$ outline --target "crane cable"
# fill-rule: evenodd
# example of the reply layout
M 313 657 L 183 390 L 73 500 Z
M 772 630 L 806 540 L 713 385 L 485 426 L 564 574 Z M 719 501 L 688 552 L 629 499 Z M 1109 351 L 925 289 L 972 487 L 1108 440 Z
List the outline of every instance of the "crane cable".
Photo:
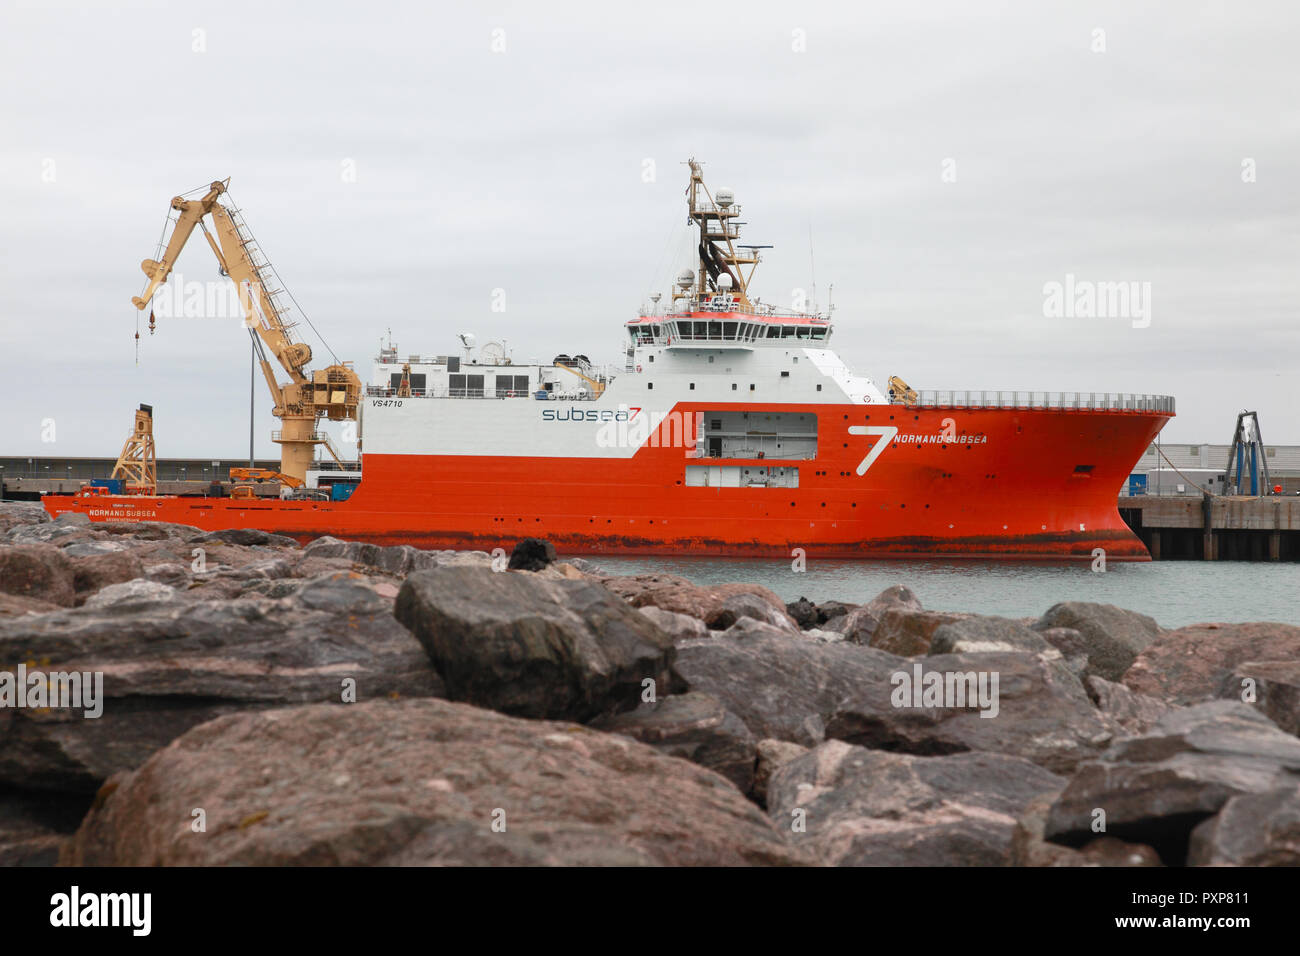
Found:
M 1208 491 L 1178 469 L 1168 458 L 1163 452 L 1157 444 L 1156 447 L 1157 452 L 1170 466 L 1178 475 L 1182 477 L 1204 494 L 1213 496 L 1213 492 Z
M 170 206 L 168 211 L 165 215 L 163 226 L 156 244 L 154 257 L 155 261 L 161 256 L 168 226 L 172 222 Z M 135 365 L 139 367 L 140 337 L 140 314 L 142 310 L 136 308 L 135 315 Z M 141 288 L 141 295 L 146 291 L 151 280 L 147 276 Z
M 261 249 L 263 257 L 267 260 L 267 264 L 276 280 L 321 343 L 333 358 L 335 364 L 342 364 L 337 355 L 314 325 L 305 311 L 297 301 L 292 292 L 279 274 L 274 264 L 266 254 L 264 249 L 248 225 L 245 219 L 242 226 L 248 231 L 251 241 Z M 225 191 L 235 209 L 239 209 L 239 205 L 234 199 L 228 187 Z
M 279 275 L 273 263 L 270 263 L 268 258 L 268 264 L 277 281 L 313 332 L 337 364 L 341 364 L 337 355 L 314 325 L 305 311 L 297 301 L 292 292 Z M 168 225 L 172 223 L 170 205 L 155 250 L 155 261 L 162 254 Z M 136 344 L 136 366 L 139 364 L 139 309 L 135 315 L 136 324 L 135 340 Z M 182 197 L 211 188 L 211 184 L 203 184 L 179 195 Z M 261 247 L 251 229 L 245 220 L 244 226 L 253 242 Z M 225 190 L 235 208 L 239 208 L 228 188 Z M 150 281 L 147 277 L 141 290 L 142 294 L 147 288 Z

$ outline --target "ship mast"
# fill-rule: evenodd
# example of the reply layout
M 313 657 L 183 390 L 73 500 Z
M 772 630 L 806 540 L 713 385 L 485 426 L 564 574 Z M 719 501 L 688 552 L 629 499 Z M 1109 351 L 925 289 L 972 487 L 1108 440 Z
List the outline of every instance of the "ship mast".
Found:
M 739 238 L 739 222 L 732 221 L 741 213 L 731 189 L 719 188 L 715 198 L 704 182 L 701 163 L 692 158 L 688 160 L 690 179 L 687 191 L 690 218 L 700 229 L 698 248 L 699 263 L 695 292 L 697 301 L 702 302 L 713 292 L 729 292 L 743 309 L 752 308 L 748 295 L 748 288 L 759 259 L 756 246 L 737 246 L 735 240 Z M 751 266 L 746 276 L 741 266 Z

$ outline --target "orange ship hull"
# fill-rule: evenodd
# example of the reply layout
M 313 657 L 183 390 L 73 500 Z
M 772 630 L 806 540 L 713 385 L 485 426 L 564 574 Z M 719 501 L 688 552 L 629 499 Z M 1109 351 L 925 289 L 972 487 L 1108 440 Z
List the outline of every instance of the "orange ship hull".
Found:
M 322 535 L 431 549 L 509 549 L 523 537 L 547 538 L 565 553 L 789 557 L 798 548 L 809 558 L 951 557 L 1082 560 L 1102 548 L 1108 560 L 1150 560 L 1147 550 L 1118 515 L 1117 497 L 1132 468 L 1173 413 L 1166 412 L 1043 408 L 950 409 L 830 404 L 763 406 L 750 404 L 733 409 L 816 413 L 820 438 L 814 459 L 794 461 L 700 458 L 693 449 L 648 443 L 626 458 L 366 454 L 363 480 L 347 501 L 263 500 L 166 496 L 46 496 L 49 513 L 82 512 L 95 521 L 134 520 L 173 522 L 209 530 L 256 528 L 306 541 Z M 684 463 L 725 466 L 790 465 L 799 470 L 798 487 L 691 487 L 684 481 Z M 849 435 L 854 422 L 898 431 L 887 438 Z M 726 406 L 678 404 L 686 414 Z M 959 416 L 960 434 L 953 435 L 953 415 Z M 867 452 L 876 452 L 864 471 Z

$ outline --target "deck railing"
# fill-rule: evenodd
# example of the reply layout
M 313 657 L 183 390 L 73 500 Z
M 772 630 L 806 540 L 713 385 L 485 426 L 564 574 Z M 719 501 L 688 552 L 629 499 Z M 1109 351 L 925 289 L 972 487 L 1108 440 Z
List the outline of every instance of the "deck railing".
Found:
M 527 390 L 511 390 L 503 392 L 485 388 L 480 389 L 439 387 L 435 388 L 411 389 L 411 398 L 458 398 L 481 399 L 514 399 L 533 398 L 538 388 Z M 582 394 L 575 389 L 570 392 L 548 391 L 548 400 L 557 401 L 589 401 L 599 397 L 589 385 Z M 395 387 L 367 386 L 366 397 L 385 398 L 400 398 Z
M 918 390 L 918 406 L 936 408 L 1004 408 L 1123 411 L 1134 412 L 1163 412 L 1171 414 L 1175 413 L 1175 398 L 1165 395 L 1125 393 L 1021 391 L 1015 390 Z

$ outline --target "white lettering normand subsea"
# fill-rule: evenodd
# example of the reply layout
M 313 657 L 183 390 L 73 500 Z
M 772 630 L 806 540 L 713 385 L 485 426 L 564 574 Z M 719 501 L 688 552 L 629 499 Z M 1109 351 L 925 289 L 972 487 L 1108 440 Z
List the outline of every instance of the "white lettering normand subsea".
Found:
M 941 434 L 899 434 L 895 440 L 901 443 L 930 444 L 980 444 L 987 443 L 987 434 L 945 436 Z

